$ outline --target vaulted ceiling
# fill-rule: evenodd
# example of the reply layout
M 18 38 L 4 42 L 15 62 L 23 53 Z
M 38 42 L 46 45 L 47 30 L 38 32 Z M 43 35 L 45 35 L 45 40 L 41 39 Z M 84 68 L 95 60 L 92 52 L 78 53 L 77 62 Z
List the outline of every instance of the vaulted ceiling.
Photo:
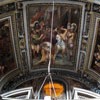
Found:
M 100 35 L 100 8 L 100 0 L 54 0 L 54 2 L 47 0 L 42 1 L 40 0 L 0 0 L 0 87 L 1 93 L 17 88 L 21 84 L 28 81 L 28 80 L 32 80 L 37 79 L 39 82 L 39 77 L 45 77 L 48 73 L 48 68 L 50 68 L 51 73 L 54 79 L 58 81 L 60 76 L 63 81 L 65 79 L 70 81 L 71 80 L 76 81 L 83 84 L 88 88 L 93 91 L 100 93 L 100 39 L 99 41 Z M 49 56 L 51 54 L 51 64 L 49 67 Z M 52 37 L 52 43 L 51 44 L 50 37 Z M 52 44 L 51 52 L 49 51 Z M 52 18 L 52 13 L 54 14 Z M 52 32 L 52 36 L 51 35 Z

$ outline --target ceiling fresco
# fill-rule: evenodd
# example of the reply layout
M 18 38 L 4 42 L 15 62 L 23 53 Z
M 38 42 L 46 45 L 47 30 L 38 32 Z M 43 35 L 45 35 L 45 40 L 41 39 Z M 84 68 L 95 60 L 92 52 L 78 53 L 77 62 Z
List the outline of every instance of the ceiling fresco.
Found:
M 9 80 L 14 78 L 18 75 L 19 78 L 25 75 L 29 75 L 28 77 L 32 76 L 28 74 L 32 72 L 36 74 L 35 72 L 45 70 L 43 73 L 39 73 L 42 75 L 47 73 L 48 64 L 51 59 L 51 64 L 50 66 L 53 71 L 60 71 L 59 74 L 60 76 L 63 72 L 61 71 L 66 71 L 65 76 L 67 76 L 68 72 L 75 73 L 84 79 L 84 75 L 89 76 L 88 78 L 91 80 L 95 80 L 100 83 L 100 28 L 100 1 L 98 0 L 72 0 L 54 0 L 54 10 L 53 7 L 53 2 L 48 0 L 40 1 L 42 0 L 26 0 L 28 1 L 20 0 L 10 0 L 10 2 L 4 2 L 7 0 L 3 0 L 5 1 L 0 4 L 0 80 L 0 91 L 4 85 L 3 82 L 8 83 Z M 53 17 L 52 17 L 52 13 L 54 13 Z M 79 81 L 82 78 L 78 78 Z M 51 50 L 51 56 L 50 53 L 50 48 Z M 53 23 L 52 25 L 52 20 L 53 18 Z M 99 88 L 99 84 L 98 87 L 96 88 Z M 52 32 L 52 37 L 51 35 Z M 9 79 L 8 78 L 9 75 Z

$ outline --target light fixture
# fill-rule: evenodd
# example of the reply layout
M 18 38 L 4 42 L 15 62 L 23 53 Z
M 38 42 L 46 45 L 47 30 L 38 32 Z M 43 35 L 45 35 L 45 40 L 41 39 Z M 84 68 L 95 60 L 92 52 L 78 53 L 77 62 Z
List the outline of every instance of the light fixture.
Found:
M 40 93 L 47 79 L 48 78 L 49 78 L 52 86 L 52 89 L 54 93 L 54 98 L 56 98 L 57 97 L 56 92 L 54 87 L 54 83 L 53 82 L 50 68 L 51 66 L 51 56 L 52 42 L 52 37 L 53 29 L 53 25 L 54 17 L 53 19 L 54 15 L 54 0 L 53 1 L 52 14 L 51 27 L 50 41 L 51 44 L 50 49 L 49 61 L 48 66 L 48 73 L 43 82 L 42 85 L 41 85 L 39 90 L 36 96 L 35 95 L 35 99 L 41 100 L 40 99 Z M 51 100 L 51 95 L 50 96 L 46 96 L 45 95 L 44 100 Z M 51 89 L 50 88 L 50 90 L 51 90 Z
M 44 94 L 52 97 L 55 97 L 54 91 L 53 90 L 52 83 L 48 83 L 46 84 L 45 84 L 43 88 Z M 61 96 L 63 94 L 64 90 L 64 86 L 61 84 L 54 82 L 53 83 L 56 94 L 57 97 Z
M 51 96 L 46 96 L 45 95 L 44 100 L 51 100 Z

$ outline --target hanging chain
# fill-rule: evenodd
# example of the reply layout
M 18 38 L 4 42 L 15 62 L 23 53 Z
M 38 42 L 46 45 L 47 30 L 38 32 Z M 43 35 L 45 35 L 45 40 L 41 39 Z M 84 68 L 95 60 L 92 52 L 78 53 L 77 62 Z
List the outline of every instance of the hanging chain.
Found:
M 53 28 L 54 15 L 54 0 L 53 2 L 52 15 L 51 25 L 51 29 L 50 40 L 51 45 L 50 46 L 50 53 L 49 57 L 48 70 L 48 75 L 50 73 L 51 61 L 52 49 L 52 40 Z

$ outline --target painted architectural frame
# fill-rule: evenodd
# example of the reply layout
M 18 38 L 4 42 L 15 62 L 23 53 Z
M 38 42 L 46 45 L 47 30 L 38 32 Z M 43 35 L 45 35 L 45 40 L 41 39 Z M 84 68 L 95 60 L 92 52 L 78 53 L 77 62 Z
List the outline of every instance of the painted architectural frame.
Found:
M 17 60 L 18 54 L 17 56 L 18 51 L 16 51 L 17 43 L 16 45 L 15 39 L 17 38 L 15 32 L 14 34 L 15 30 L 14 32 L 15 29 L 14 20 L 15 22 L 14 17 L 14 12 L 10 13 L 9 15 L 9 13 L 0 15 L 0 60 L 1 58 L 0 63 L 0 76 L 2 79 L 5 75 L 9 74 L 18 68 L 18 58 Z
M 81 44 L 78 42 L 81 41 L 82 35 L 83 24 L 84 16 L 84 4 L 80 4 L 76 2 L 75 1 L 72 5 L 71 2 L 67 2 L 61 3 L 59 5 L 59 1 L 55 3 L 54 18 L 55 21 L 56 19 L 56 23 L 54 23 L 53 31 L 54 33 L 54 39 L 52 40 L 53 44 L 55 44 L 52 50 L 53 52 L 51 60 L 52 62 L 52 67 L 60 68 L 61 67 L 65 69 L 74 70 L 76 70 L 78 66 L 78 62 L 79 58 Z M 40 67 L 44 67 L 48 65 L 48 59 L 49 53 L 48 49 L 50 48 L 50 42 L 48 42 L 50 39 L 50 34 L 47 33 L 52 33 L 48 30 L 51 30 L 51 24 L 52 6 L 52 2 L 49 3 L 47 2 L 42 3 L 34 1 L 35 2 L 29 2 L 25 3 L 24 1 L 23 5 L 24 9 L 23 10 L 24 21 L 24 25 L 26 37 L 26 41 L 28 60 L 29 68 L 32 69 Z M 55 45 L 57 44 L 57 36 L 59 40 L 59 33 L 61 34 L 66 33 L 64 34 L 68 33 L 69 27 L 71 28 L 71 24 L 74 28 L 74 30 L 71 35 L 73 35 L 73 40 L 68 39 L 68 40 L 63 41 L 63 46 L 60 48 L 58 49 L 57 46 L 60 47 L 61 43 L 60 45 Z M 66 15 L 65 19 L 60 15 L 64 15 L 65 14 Z M 74 18 L 72 17 L 76 17 L 77 20 L 73 20 Z M 40 37 L 42 39 L 38 41 L 37 41 Z M 37 40 L 33 37 L 38 37 Z M 63 11 L 61 10 L 64 10 L 64 12 L 63 14 Z M 57 51 L 59 51 L 58 52 L 54 52 Z M 48 31 L 50 32 L 45 32 Z M 68 36 L 63 36 L 66 37 Z M 66 9 L 65 11 L 64 9 Z M 59 52 L 59 54 L 57 53 Z M 40 34 L 37 34 L 38 33 Z M 49 37 L 46 37 L 47 36 Z M 65 42 L 66 41 L 68 42 Z M 60 52 L 59 50 L 60 49 Z M 45 55 L 46 54 L 48 55 Z
M 93 52 L 93 58 L 92 63 L 90 68 L 96 72 L 96 73 L 100 74 L 100 41 L 99 43 L 100 37 L 100 18 L 96 18 L 95 29 L 94 33 L 95 35 L 93 42 L 94 42 L 94 47 L 95 49 L 90 52 Z
M 90 22 L 91 26 L 90 24 L 89 37 L 88 43 L 89 45 L 88 44 L 87 56 L 85 61 L 85 65 L 84 68 L 85 66 L 85 71 L 89 74 L 93 76 L 94 78 L 99 79 L 100 77 L 100 44 L 99 40 L 100 36 L 100 14 L 94 13 L 92 13 L 91 16 L 91 24 Z M 92 52 L 89 52 L 90 51 Z

